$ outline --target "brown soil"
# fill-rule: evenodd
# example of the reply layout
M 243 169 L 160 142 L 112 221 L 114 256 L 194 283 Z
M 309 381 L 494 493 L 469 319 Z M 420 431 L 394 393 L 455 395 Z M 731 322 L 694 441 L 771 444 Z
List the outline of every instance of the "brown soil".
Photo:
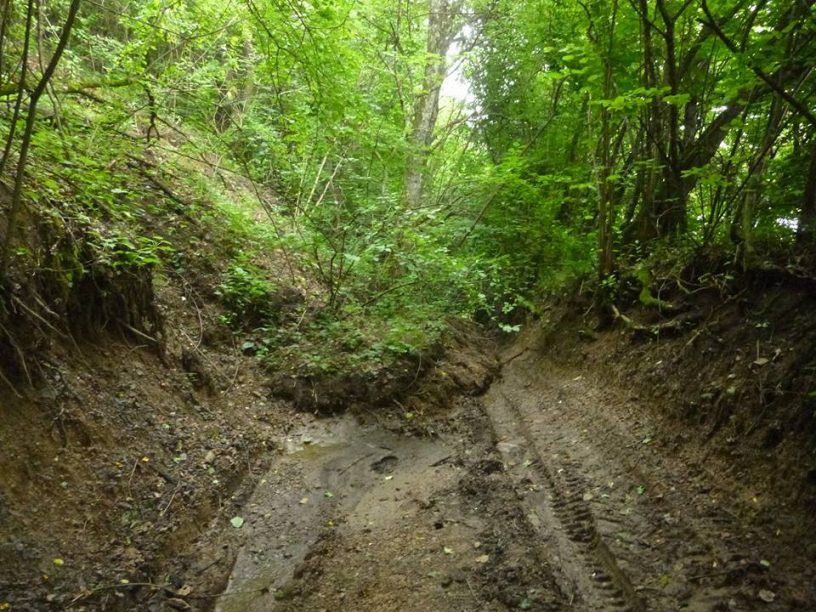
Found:
M 505 352 L 503 375 L 482 398 L 459 400 L 432 437 L 395 437 L 382 424 L 344 420 L 322 421 L 321 428 L 335 433 L 327 439 L 309 429 L 297 434 L 292 453 L 278 463 L 266 480 L 270 488 L 253 497 L 254 520 L 228 589 L 219 600 L 218 610 L 567 610 L 772 610 L 813 609 L 816 604 L 813 570 L 801 562 L 816 551 L 807 516 L 800 507 L 780 506 L 774 516 L 763 511 L 769 491 L 750 476 L 717 473 L 689 446 L 684 453 L 648 406 L 632 399 L 629 391 L 595 372 L 555 361 L 549 352 L 541 353 L 542 331 L 533 329 Z
M 681 454 L 691 470 L 698 468 L 748 482 L 757 493 L 746 492 L 759 516 L 780 517 L 793 510 L 816 516 L 816 344 L 815 287 L 798 285 L 783 277 L 762 275 L 729 288 L 703 287 L 696 295 L 682 295 L 672 302 L 679 312 L 661 316 L 655 308 L 636 307 L 629 312 L 629 322 L 600 333 L 588 329 L 588 321 L 572 313 L 585 311 L 587 302 L 574 301 L 551 308 L 537 325 L 528 328 L 526 348 L 550 355 L 557 362 L 602 385 L 619 387 L 627 404 L 653 419 L 673 452 Z M 671 324 L 688 318 L 688 312 L 696 313 L 692 324 L 671 330 Z M 655 334 L 643 332 L 668 325 L 670 333 Z
M 138 335 L 100 334 L 78 346 L 55 343 L 36 357 L 44 376 L 30 389 L 21 384 L 2 397 L 0 473 L 0 609 L 24 610 L 69 609 L 106 610 L 171 609 L 175 606 L 211 609 L 219 598 L 245 542 L 246 530 L 235 528 L 230 520 L 247 512 L 247 501 L 285 454 L 289 433 L 314 418 L 279 398 L 273 377 L 235 347 L 238 343 L 220 320 L 222 311 L 208 290 L 217 274 L 211 276 L 159 278 L 156 283 L 156 306 L 165 327 L 162 349 Z M 452 341 L 461 347 L 383 397 L 398 395 L 375 417 L 399 432 L 428 432 L 441 414 L 447 396 L 485 388 L 495 363 L 481 355 L 482 340 L 464 330 Z M 371 408 L 358 397 L 377 394 L 377 381 L 364 381 L 348 403 L 365 412 Z
M 54 355 L 47 367 L 52 376 L 24 399 L 4 398 L 0 442 L 7 451 L 0 456 L 0 606 L 14 610 L 357 610 L 816 610 L 814 517 L 813 423 L 808 421 L 815 324 L 808 292 L 774 285 L 756 293 L 757 300 L 695 298 L 696 317 L 656 338 L 647 329 L 666 322 L 647 309 L 627 311 L 627 323 L 596 333 L 570 312 L 586 310 L 579 302 L 551 309 L 501 354 L 502 372 L 484 394 L 496 372 L 491 346 L 463 328 L 452 349 L 385 407 L 359 406 L 345 415 L 322 419 L 270 398 L 267 375 L 237 351 L 217 321 L 217 312 L 184 283 L 166 282 L 157 291 L 169 342 L 164 355 L 114 338 Z
M 264 375 L 251 360 L 232 349 L 229 333 L 218 323 L 218 312 L 200 300 L 188 284 L 165 282 L 158 292 L 158 305 L 164 316 L 168 343 L 161 357 L 137 337 L 102 335 L 92 343 L 54 350 L 39 362 L 47 376 L 22 399 L 6 393 L 2 401 L 0 473 L 0 604 L 9 603 L 14 610 L 73 609 L 135 609 L 166 586 L 184 591 L 186 580 L 193 580 L 198 589 L 220 589 L 232 559 L 229 549 L 219 552 L 208 569 L 201 565 L 195 546 L 204 533 L 219 532 L 269 462 L 276 437 L 288 417 L 288 410 L 269 400 Z
M 802 566 L 802 559 L 812 557 L 816 543 L 808 533 L 807 516 L 791 507 L 774 516 L 763 513 L 767 493 L 755 479 L 713 471 L 704 456 L 679 452 L 673 437 L 644 405 L 632 400 L 630 392 L 589 370 L 556 363 L 550 357 L 530 350 L 505 368 L 503 380 L 490 391 L 485 403 L 498 434 L 510 478 L 527 488 L 522 504 L 554 557 L 560 558 L 561 584 L 573 586 L 578 609 L 682 610 L 770 610 L 813 609 L 816 599 L 812 570 Z

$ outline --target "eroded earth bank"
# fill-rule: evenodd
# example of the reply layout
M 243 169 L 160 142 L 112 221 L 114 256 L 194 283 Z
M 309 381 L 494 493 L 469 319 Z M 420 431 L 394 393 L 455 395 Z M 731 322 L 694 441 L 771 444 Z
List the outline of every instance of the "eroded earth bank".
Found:
M 468 327 L 422 375 L 411 373 L 409 391 L 376 408 L 359 403 L 338 416 L 316 415 L 270 395 L 269 376 L 204 332 L 197 373 L 217 389 L 191 383 L 189 371 L 136 346 L 110 344 L 60 372 L 44 389 L 60 411 L 25 404 L 9 411 L 1 473 L 8 484 L 0 497 L 0 520 L 4 531 L 1 600 L 16 610 L 384 611 L 563 610 L 816 610 L 813 469 L 805 407 L 786 401 L 799 385 L 811 384 L 795 369 L 805 363 L 814 320 L 801 300 L 770 295 L 753 313 L 763 313 L 770 325 L 737 326 L 732 311 L 717 305 L 702 326 L 673 338 L 645 338 L 635 310 L 628 324 L 598 332 L 586 327 L 572 303 L 546 312 L 501 349 Z M 170 337 L 169 354 L 180 352 Z M 189 312 L 191 330 L 199 318 Z

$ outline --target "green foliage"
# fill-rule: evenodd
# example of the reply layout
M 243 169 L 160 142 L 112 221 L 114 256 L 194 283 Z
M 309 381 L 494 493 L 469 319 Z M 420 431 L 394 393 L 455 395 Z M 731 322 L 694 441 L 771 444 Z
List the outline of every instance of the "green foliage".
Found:
M 263 271 L 242 256 L 238 262 L 230 266 L 216 292 L 226 309 L 225 322 L 237 329 L 252 329 L 272 322 L 277 315 L 276 300 L 275 296 L 276 286 L 264 277 Z
M 351 373 L 361 376 L 375 376 L 380 372 L 389 370 L 406 361 L 415 363 L 429 352 L 433 353 L 440 343 L 445 325 L 443 321 L 420 321 L 416 316 L 402 317 L 394 315 L 386 319 L 375 316 L 358 314 L 339 318 L 324 319 L 318 318 L 299 326 L 268 328 L 259 343 L 263 348 L 259 353 L 272 370 L 292 372 L 300 376 L 313 377 L 339 373 Z
M 670 249 L 675 260 L 713 247 L 748 265 L 758 253 L 793 257 L 816 218 L 816 205 L 806 183 L 814 160 L 813 81 L 807 77 L 816 57 L 813 16 L 801 3 L 759 3 L 747 6 L 728 0 L 700 3 L 530 0 L 435 1 L 434 5 L 457 33 L 472 102 L 445 100 L 423 116 L 436 91 L 435 20 L 428 17 L 429 4 L 368 0 L 221 4 L 118 0 L 109 6 L 86 5 L 35 123 L 25 196 L 53 234 L 48 257 L 21 240 L 13 259 L 37 267 L 47 258 L 64 278 L 78 278 L 92 266 L 114 272 L 167 265 L 180 276 L 197 266 L 216 276 L 227 320 L 271 366 L 314 372 L 378 369 L 435 349 L 450 318 L 475 316 L 509 333 L 517 329 L 520 311 L 534 311 L 537 298 L 595 274 L 608 301 L 618 299 L 622 291 L 612 258 L 646 271 Z M 0 77 L 6 104 L 0 131 L 10 144 L 4 172 L 12 169 L 25 116 L 11 117 L 22 68 L 53 52 L 51 34 L 63 6 L 54 5 L 32 18 L 44 32 L 24 62 L 24 5 L 11 5 Z M 293 286 L 306 300 L 284 317 L 281 294 Z M 408 195 L 416 173 L 423 179 L 418 201 Z M 417 140 L 427 116 L 435 126 Z M 643 278 L 643 301 L 655 300 Z
M 119 235 L 109 236 L 93 235 L 91 242 L 98 254 L 95 264 L 101 264 L 114 270 L 153 267 L 162 263 L 164 257 L 169 256 L 175 251 L 164 238 L 157 236 L 145 236 L 137 235 L 132 237 Z

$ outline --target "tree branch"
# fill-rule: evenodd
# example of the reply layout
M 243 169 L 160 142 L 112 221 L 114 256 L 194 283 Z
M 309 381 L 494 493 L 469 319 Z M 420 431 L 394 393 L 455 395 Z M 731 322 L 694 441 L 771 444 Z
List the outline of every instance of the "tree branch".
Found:
M 813 127 L 816 128 L 816 117 L 802 102 L 798 100 L 760 68 L 752 63 L 749 66 L 754 73 L 784 100 Z M 702 8 L 706 15 L 708 21 L 700 21 L 706 26 L 712 29 L 717 36 L 730 51 L 736 55 L 741 55 L 740 51 L 736 44 L 728 38 L 721 28 L 712 14 L 706 0 L 702 0 L 701 4 Z

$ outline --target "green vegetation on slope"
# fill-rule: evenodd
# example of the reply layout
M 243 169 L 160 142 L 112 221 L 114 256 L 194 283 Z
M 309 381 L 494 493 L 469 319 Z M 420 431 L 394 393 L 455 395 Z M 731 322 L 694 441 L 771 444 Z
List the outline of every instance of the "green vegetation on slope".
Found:
M 160 351 L 161 323 L 151 303 L 153 277 L 210 269 L 226 310 L 225 321 L 242 335 L 243 350 L 260 355 L 272 368 L 304 376 L 353 371 L 371 374 L 435 350 L 448 318 L 473 315 L 512 331 L 515 311 L 532 307 L 540 291 L 559 291 L 577 279 L 594 278 L 601 313 L 610 313 L 626 276 L 648 301 L 652 267 L 681 266 L 705 253 L 738 270 L 812 264 L 816 215 L 816 120 L 813 110 L 816 21 L 812 1 L 671 0 L 639 1 L 374 0 L 235 2 L 7 2 L 0 12 L 0 94 L 3 98 L 0 202 L 3 207 L 0 353 L 9 379 L 32 375 L 28 356 L 53 333 L 79 335 L 104 327 L 153 339 Z M 467 75 L 471 89 L 468 103 L 440 97 L 443 79 L 456 65 Z

